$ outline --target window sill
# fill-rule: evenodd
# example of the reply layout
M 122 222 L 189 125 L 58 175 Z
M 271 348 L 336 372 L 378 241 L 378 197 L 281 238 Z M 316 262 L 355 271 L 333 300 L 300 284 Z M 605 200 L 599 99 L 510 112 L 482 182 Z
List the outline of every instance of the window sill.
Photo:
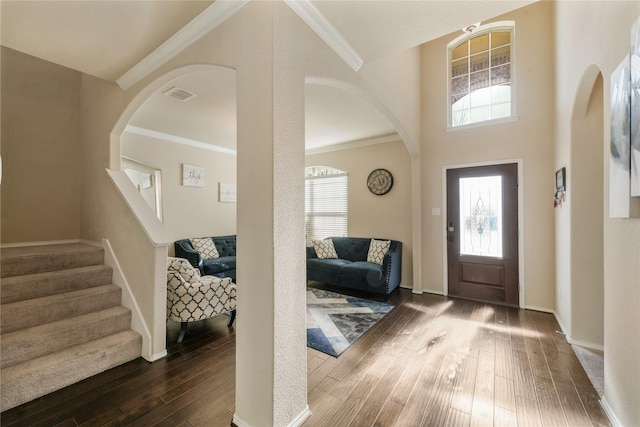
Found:
M 477 122 L 465 125 L 455 126 L 453 127 L 449 125 L 446 129 L 447 132 L 453 131 L 464 130 L 480 127 L 489 126 L 499 124 L 514 122 L 518 120 L 518 115 L 506 117 L 502 118 Z

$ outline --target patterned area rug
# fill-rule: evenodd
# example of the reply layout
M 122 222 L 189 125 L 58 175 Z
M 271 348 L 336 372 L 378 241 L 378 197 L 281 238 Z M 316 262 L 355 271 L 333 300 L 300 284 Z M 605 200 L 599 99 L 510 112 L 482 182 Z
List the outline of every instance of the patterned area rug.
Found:
M 337 357 L 395 307 L 394 305 L 347 296 L 332 292 L 313 288 L 307 288 L 307 346 L 332 356 Z

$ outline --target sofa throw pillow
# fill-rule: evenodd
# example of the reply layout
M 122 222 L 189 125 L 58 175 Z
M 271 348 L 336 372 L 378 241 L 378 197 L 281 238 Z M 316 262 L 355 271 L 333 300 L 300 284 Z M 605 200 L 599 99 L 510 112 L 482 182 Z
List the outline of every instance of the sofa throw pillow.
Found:
M 201 257 L 204 259 L 212 259 L 219 258 L 219 254 L 215 245 L 211 238 L 189 238 L 190 242 L 195 250 L 200 253 Z
M 323 259 L 337 259 L 338 257 L 332 239 L 325 239 L 323 240 L 314 240 L 312 241 L 314 249 L 318 258 Z
M 380 264 L 381 265 L 383 264 L 384 256 L 389 251 L 391 240 L 379 240 L 371 239 L 371 240 L 367 257 L 367 262 Z

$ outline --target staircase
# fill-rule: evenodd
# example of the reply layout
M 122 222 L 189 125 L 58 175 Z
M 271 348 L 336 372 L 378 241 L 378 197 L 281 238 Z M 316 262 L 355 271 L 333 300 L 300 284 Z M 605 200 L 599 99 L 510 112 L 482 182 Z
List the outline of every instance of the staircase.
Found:
M 2 249 L 0 256 L 0 392 L 1 398 L 0 411 L 4 411 L 134 359 L 141 355 L 142 340 L 139 334 L 130 330 L 131 311 L 121 305 L 121 289 L 112 284 L 112 269 L 104 264 L 104 250 L 100 247 L 79 243 L 61 244 Z

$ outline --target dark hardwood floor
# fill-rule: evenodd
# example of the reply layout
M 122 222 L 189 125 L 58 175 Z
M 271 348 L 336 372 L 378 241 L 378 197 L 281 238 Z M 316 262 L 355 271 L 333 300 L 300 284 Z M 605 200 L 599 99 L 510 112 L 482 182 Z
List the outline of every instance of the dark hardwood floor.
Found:
M 529 311 L 426 294 L 414 296 L 409 290 L 399 289 L 388 299 L 396 308 L 337 359 L 308 348 L 308 400 L 312 415 L 303 426 L 465 426 L 469 425 L 542 426 L 610 426 L 600 405 L 597 394 L 551 314 Z M 1 414 L 1 426 L 229 426 L 234 412 L 235 332 L 226 327 L 226 316 L 219 317 L 191 325 L 183 343 L 176 344 L 179 327 L 175 324 L 168 325 L 169 357 L 152 363 L 139 359 Z

